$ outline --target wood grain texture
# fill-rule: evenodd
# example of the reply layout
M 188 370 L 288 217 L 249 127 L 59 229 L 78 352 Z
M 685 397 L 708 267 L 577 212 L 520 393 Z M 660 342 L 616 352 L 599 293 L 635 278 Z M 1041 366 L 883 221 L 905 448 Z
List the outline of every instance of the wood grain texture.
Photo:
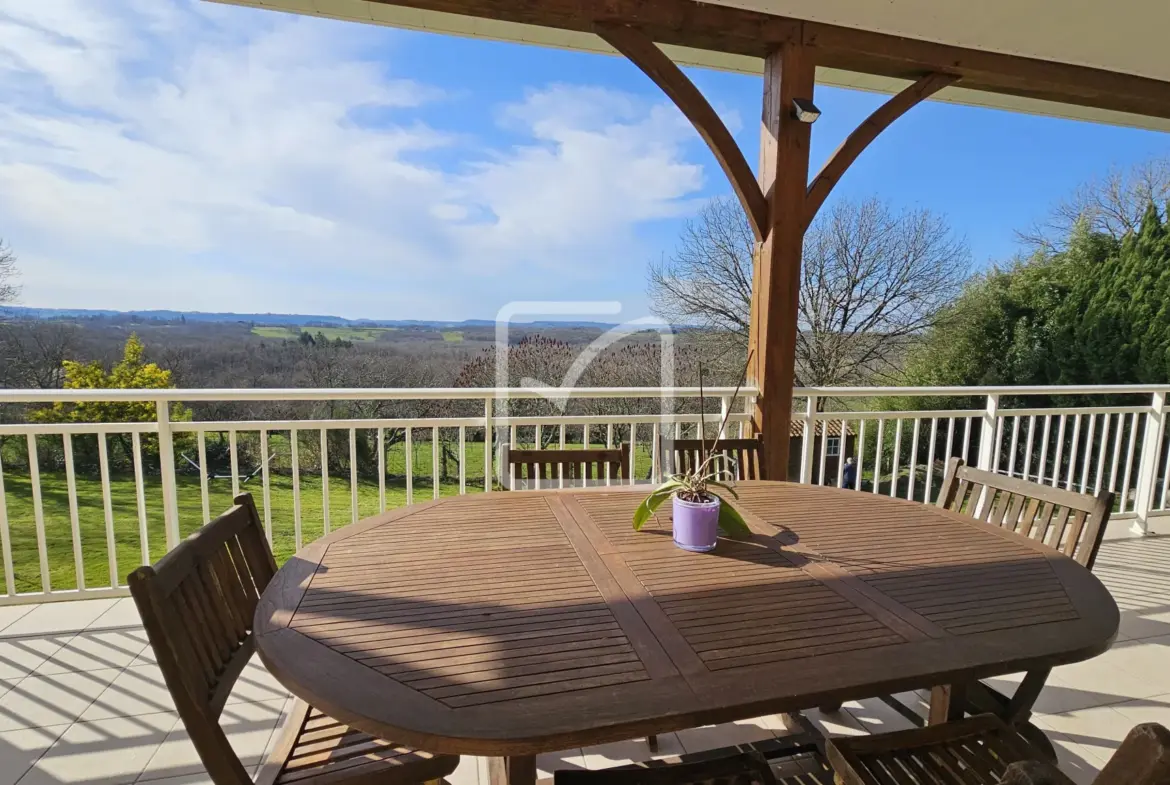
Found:
M 609 22 L 600 22 L 595 25 L 595 32 L 640 69 L 664 92 L 691 123 L 707 145 L 731 184 L 758 242 L 764 240 L 768 219 L 768 203 L 742 151 L 720 117 L 698 89 L 672 60 L 641 31 L 629 25 Z
M 768 482 L 743 482 L 737 504 L 755 533 L 748 541 L 722 540 L 711 554 L 684 553 L 672 544 L 668 504 L 636 534 L 629 521 L 646 488 L 614 487 L 451 498 L 416 506 L 335 532 L 277 574 L 257 608 L 258 651 L 273 673 L 296 694 L 350 726 L 437 752 L 521 756 L 917 688 L 924 688 L 1085 659 L 1106 649 L 1117 632 L 1118 610 L 1104 588 L 1083 566 L 1034 542 L 945 510 L 850 491 Z M 1031 605 L 995 586 L 1042 586 Z M 991 619 L 981 612 L 987 602 L 1003 610 Z M 946 588 L 947 575 L 958 576 L 958 590 Z
M 807 230 L 832 189 L 856 159 L 886 128 L 912 108 L 947 86 L 955 83 L 960 78 L 952 74 L 934 73 L 921 78 L 888 100 L 871 114 L 849 135 L 828 160 L 808 186 L 805 202 L 804 225 Z

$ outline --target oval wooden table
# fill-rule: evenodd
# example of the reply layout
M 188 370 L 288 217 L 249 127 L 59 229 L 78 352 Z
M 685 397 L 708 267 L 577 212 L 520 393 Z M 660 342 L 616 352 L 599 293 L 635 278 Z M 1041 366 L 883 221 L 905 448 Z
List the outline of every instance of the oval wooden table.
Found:
M 1078 563 L 1023 538 L 934 507 L 852 491 L 773 482 L 744 482 L 737 504 L 755 533 L 750 541 L 721 540 L 715 553 L 694 555 L 671 544 L 669 505 L 638 534 L 629 521 L 647 487 L 478 494 L 403 508 L 345 527 L 298 553 L 281 569 L 261 599 L 255 621 L 257 650 L 267 667 L 294 694 L 362 731 L 439 752 L 507 757 L 494 772 L 516 783 L 535 779 L 535 754 L 908 690 L 954 684 L 1016 671 L 1037 671 L 1098 655 L 1111 645 L 1120 622 L 1116 604 L 1101 583 Z

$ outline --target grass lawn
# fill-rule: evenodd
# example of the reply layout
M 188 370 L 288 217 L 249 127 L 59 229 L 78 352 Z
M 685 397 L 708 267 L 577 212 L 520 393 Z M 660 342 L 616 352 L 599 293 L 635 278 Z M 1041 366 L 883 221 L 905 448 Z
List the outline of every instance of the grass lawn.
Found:
M 40 592 L 41 584 L 32 493 L 29 475 L 6 463 L 3 476 L 15 580 L 17 592 Z M 79 580 L 75 568 L 67 484 L 64 472 L 40 472 L 50 588 L 55 591 L 78 588 Z M 100 478 L 77 476 L 78 517 L 85 587 L 98 588 L 111 586 L 104 507 Z M 124 586 L 125 576 L 143 561 L 134 476 L 129 473 L 111 476 L 112 538 L 118 584 Z M 350 477 L 347 472 L 328 479 L 329 521 L 332 530 L 379 513 L 377 477 L 359 477 L 357 513 L 351 509 Z M 280 564 L 296 551 L 292 477 L 288 473 L 272 473 L 270 479 L 273 552 Z M 318 538 L 324 530 L 322 479 L 318 469 L 301 468 L 300 481 L 302 546 Z M 158 476 L 145 477 L 146 528 L 150 562 L 158 560 L 166 551 L 161 483 Z M 180 534 L 185 537 L 204 523 L 199 476 L 184 474 L 177 478 Z M 387 451 L 386 507 L 390 509 L 406 505 L 405 456 L 401 442 Z M 416 442 L 413 446 L 413 501 L 423 502 L 433 498 L 430 442 Z M 467 493 L 483 491 L 483 442 L 467 443 Z M 231 481 L 209 480 L 209 505 L 212 516 L 231 506 Z M 440 496 L 458 495 L 458 466 L 449 465 L 450 480 L 438 483 Z M 253 494 L 263 519 L 265 512 L 261 475 L 240 487 Z M 647 445 L 639 445 L 635 461 L 639 477 L 648 472 L 650 457 Z
M 314 336 L 321 333 L 331 340 L 342 339 L 354 342 L 374 342 L 383 334 L 394 330 L 396 328 L 362 328 L 340 327 L 311 327 L 253 326 L 252 333 L 260 337 L 279 339 L 297 340 L 301 332 L 307 332 Z

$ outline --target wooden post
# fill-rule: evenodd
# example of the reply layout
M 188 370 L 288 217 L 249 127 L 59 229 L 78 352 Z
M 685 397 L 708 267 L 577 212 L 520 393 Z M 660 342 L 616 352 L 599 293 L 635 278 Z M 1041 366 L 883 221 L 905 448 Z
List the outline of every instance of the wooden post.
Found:
M 766 477 L 779 480 L 787 477 L 798 321 L 798 308 L 809 162 L 811 126 L 794 118 L 793 98 L 813 99 L 815 68 L 811 53 L 797 40 L 775 49 L 765 60 L 760 169 L 760 185 L 769 202 L 768 230 L 758 248 L 754 269 L 750 346 L 754 359 L 753 379 L 759 390 L 753 417 L 766 445 Z

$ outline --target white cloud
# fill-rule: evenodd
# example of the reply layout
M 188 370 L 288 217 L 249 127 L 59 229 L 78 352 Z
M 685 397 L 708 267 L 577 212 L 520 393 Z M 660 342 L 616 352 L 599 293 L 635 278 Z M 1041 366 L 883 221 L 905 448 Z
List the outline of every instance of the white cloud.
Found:
M 41 0 L 0 6 L 0 230 L 23 259 L 26 302 L 38 305 L 320 311 L 387 318 L 481 316 L 513 297 L 573 295 L 539 288 L 534 280 L 567 280 L 640 266 L 647 251 L 636 239 L 639 225 L 685 212 L 703 181 L 702 169 L 684 158 L 694 134 L 674 109 L 605 89 L 563 85 L 536 86 L 514 105 L 496 107 L 495 121 L 520 143 L 493 150 L 464 125 L 466 97 L 395 75 L 394 31 L 179 0 L 138 0 L 116 3 Z M 419 108 L 444 109 L 430 126 L 419 119 Z

